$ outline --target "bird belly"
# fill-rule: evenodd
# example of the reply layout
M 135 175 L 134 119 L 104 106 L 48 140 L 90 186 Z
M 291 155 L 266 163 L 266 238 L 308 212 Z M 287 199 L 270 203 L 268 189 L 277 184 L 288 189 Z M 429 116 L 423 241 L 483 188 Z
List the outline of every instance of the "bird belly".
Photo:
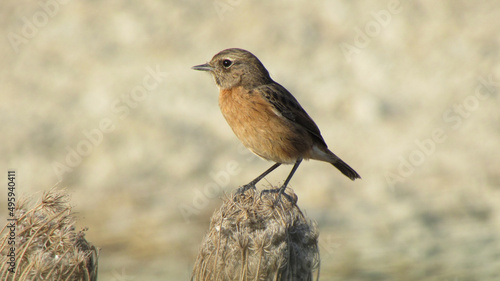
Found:
M 221 91 L 219 99 L 219 104 L 223 115 L 235 134 L 246 147 L 255 154 L 265 159 L 279 163 L 292 164 L 298 159 L 309 159 L 312 147 L 312 140 L 308 133 L 302 128 L 274 111 L 272 106 L 267 103 L 259 94 L 253 94 L 245 93 L 234 89 L 230 91 Z

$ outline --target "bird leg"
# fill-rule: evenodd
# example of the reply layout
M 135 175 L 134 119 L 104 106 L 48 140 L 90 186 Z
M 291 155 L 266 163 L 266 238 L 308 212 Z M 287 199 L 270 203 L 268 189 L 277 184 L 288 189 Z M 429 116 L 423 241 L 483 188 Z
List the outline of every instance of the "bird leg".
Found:
M 268 169 L 256 178 L 247 184 L 241 187 L 237 190 L 236 194 L 241 194 L 245 192 L 247 190 L 251 188 L 255 189 L 256 188 L 255 185 L 263 178 L 274 170 L 282 164 L 280 163 L 276 163 Z
M 274 189 L 264 190 L 261 192 L 261 197 L 263 193 L 279 192 L 279 196 L 278 199 L 281 200 L 281 195 L 283 195 L 291 202 L 295 201 L 288 195 L 285 192 L 287 186 L 294 174 L 297 169 L 302 161 L 302 159 L 298 158 L 300 159 L 297 159 L 291 171 L 285 181 L 283 185 L 278 189 Z
M 302 160 L 300 157 L 295 163 L 290 173 L 286 179 L 284 183 L 280 188 L 279 190 L 280 194 L 284 194 L 285 191 L 287 186 L 295 172 L 299 166 L 302 161 Z

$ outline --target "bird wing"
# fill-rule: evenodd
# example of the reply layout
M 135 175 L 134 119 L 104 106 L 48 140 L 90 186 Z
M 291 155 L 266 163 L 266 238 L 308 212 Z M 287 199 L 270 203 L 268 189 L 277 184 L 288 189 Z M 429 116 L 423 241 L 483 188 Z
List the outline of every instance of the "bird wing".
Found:
M 276 112 L 280 114 L 287 119 L 301 126 L 309 132 L 311 136 L 326 146 L 327 146 L 318 127 L 312 119 L 302 107 L 292 94 L 282 86 L 274 81 L 273 83 L 260 86 L 255 89 L 262 94 L 264 98 L 272 104 Z

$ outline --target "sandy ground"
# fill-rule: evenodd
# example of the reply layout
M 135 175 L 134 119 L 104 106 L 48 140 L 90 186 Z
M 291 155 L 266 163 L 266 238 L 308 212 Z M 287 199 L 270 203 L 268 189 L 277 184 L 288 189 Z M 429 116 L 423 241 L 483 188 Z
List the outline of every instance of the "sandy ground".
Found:
M 99 280 L 187 280 L 211 214 L 221 203 L 219 197 L 252 179 L 270 165 L 243 149 L 218 110 L 216 88 L 209 75 L 191 70 L 191 66 L 205 62 L 222 49 L 233 47 L 249 49 L 261 59 L 275 80 L 289 89 L 315 120 L 329 146 L 364 177 L 353 183 L 326 163 L 304 162 L 291 182 L 302 209 L 320 225 L 321 280 L 435 280 L 439 281 L 500 280 L 500 98 L 498 92 L 500 85 L 500 4 L 496 1 L 292 1 L 247 1 L 241 0 L 193 1 L 123 1 L 21 0 L 0 3 L 0 81 L 1 155 L 0 172 L 15 168 L 18 176 L 18 196 L 35 196 L 60 181 L 68 188 L 81 227 L 89 227 L 87 238 L 101 248 Z M 290 166 L 280 168 L 258 187 L 282 184 Z M 6 217 L 5 208 L 0 209 L 0 218 Z

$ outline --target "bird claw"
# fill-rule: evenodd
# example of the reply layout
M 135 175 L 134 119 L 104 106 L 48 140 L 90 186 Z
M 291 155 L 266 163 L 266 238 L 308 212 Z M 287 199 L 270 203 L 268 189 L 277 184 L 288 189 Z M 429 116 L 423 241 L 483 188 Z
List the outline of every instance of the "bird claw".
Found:
M 244 185 L 242 187 L 238 188 L 235 194 L 235 195 L 244 194 L 247 190 L 252 189 L 256 189 L 256 186 L 253 184 L 248 184 Z
M 297 199 L 285 193 L 286 187 L 287 186 L 283 186 L 277 189 L 272 189 L 262 190 L 260 195 L 260 199 L 262 199 L 262 195 L 266 193 L 278 193 L 278 197 L 276 201 L 275 200 L 274 205 L 278 205 L 277 204 L 278 201 L 280 204 L 284 204 L 283 203 L 281 199 L 281 196 L 284 196 L 288 201 L 294 205 L 296 204 L 297 200 Z

